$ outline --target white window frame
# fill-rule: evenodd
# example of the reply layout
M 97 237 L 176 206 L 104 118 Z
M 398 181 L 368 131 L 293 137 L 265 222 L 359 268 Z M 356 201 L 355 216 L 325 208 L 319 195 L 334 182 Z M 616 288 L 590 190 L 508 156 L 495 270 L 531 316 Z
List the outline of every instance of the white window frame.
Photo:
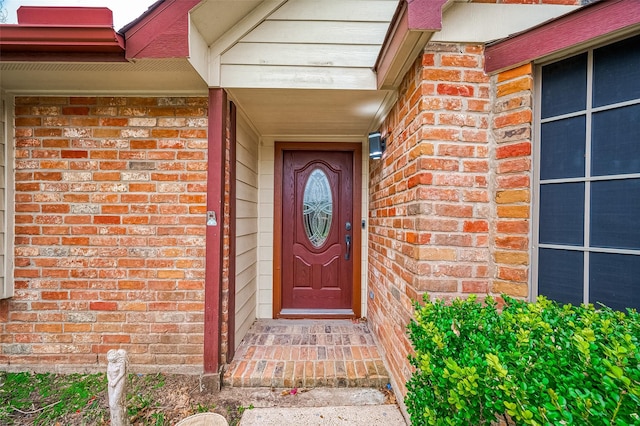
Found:
M 633 34 L 588 47 L 578 51 L 573 51 L 561 56 L 556 55 L 551 59 L 543 60 L 536 63 L 534 70 L 534 85 L 536 89 L 534 95 L 534 143 L 533 156 L 532 223 L 531 248 L 532 246 L 531 290 L 530 299 L 535 301 L 539 294 L 538 289 L 539 248 L 557 249 L 582 252 L 584 257 L 583 284 L 583 291 L 582 300 L 585 304 L 589 303 L 589 260 L 590 253 L 603 253 L 640 255 L 640 250 L 600 248 L 596 247 L 590 247 L 590 206 L 591 182 L 640 178 L 640 173 L 598 176 L 591 176 L 591 127 L 593 114 L 599 112 L 627 106 L 640 104 L 640 98 L 629 101 L 620 102 L 596 108 L 592 107 L 593 97 L 593 52 L 598 48 L 634 37 L 639 34 Z M 540 184 L 563 183 L 573 182 L 585 183 L 583 246 L 575 246 L 539 243 L 540 207 Z M 585 115 L 586 119 L 585 172 L 584 177 L 574 178 L 548 179 L 540 180 L 541 138 L 541 124 L 573 117 Z M 542 86 L 542 68 L 547 65 L 587 52 L 587 100 L 586 109 L 575 112 L 541 119 Z

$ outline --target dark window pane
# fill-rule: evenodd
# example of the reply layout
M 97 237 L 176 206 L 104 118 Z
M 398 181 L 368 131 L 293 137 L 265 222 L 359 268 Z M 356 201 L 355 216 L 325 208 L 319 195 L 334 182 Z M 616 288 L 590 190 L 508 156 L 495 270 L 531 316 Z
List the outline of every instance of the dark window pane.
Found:
M 592 132 L 592 175 L 597 176 L 615 174 L 636 173 L 640 172 L 640 104 L 593 113 Z
M 540 188 L 539 242 L 550 244 L 583 245 L 584 221 L 584 183 L 542 184 Z
M 640 98 L 640 35 L 632 38 L 625 40 L 594 50 L 594 82 L 593 103 L 595 107 Z
M 583 252 L 551 249 L 540 249 L 538 258 L 539 262 L 538 271 L 538 293 L 558 302 L 578 305 L 583 302 L 583 279 L 584 257 Z
M 584 161 L 586 138 L 586 120 L 585 116 L 571 118 L 542 124 L 541 129 L 541 164 L 540 169 L 541 179 L 548 179 L 578 177 L 584 177 Z
M 600 181 L 591 183 L 591 221 L 590 226 L 591 246 L 596 247 L 633 249 L 640 249 L 640 179 L 626 179 L 622 180 Z
M 547 65 L 542 68 L 542 96 L 541 117 L 545 118 L 586 109 L 587 73 L 587 55 L 586 53 Z
M 627 308 L 634 308 L 640 311 L 640 256 L 602 253 L 591 253 L 590 258 L 589 299 L 590 303 L 598 302 L 617 310 L 623 310 Z

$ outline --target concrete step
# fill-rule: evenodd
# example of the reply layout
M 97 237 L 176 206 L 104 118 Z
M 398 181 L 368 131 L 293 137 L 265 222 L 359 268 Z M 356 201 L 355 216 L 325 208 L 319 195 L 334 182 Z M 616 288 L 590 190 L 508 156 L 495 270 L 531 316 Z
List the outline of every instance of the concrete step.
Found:
M 389 393 L 384 393 L 378 389 L 366 388 L 317 388 L 311 389 L 223 388 L 220 398 L 232 400 L 241 400 L 245 407 L 253 407 L 244 411 L 240 422 L 240 426 L 295 425 L 336 425 L 349 426 L 363 425 L 372 426 L 377 425 L 404 426 L 406 423 L 398 407 Z

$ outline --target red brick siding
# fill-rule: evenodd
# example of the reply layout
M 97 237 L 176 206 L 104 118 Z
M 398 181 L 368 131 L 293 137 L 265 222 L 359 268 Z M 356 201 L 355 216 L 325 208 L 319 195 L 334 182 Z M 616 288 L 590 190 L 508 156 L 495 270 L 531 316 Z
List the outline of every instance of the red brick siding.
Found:
M 489 247 L 491 209 L 490 205 L 489 176 L 490 161 L 489 132 L 490 92 L 489 77 L 483 73 L 483 49 L 482 45 L 446 44 L 431 43 L 410 70 L 400 88 L 400 98 L 383 125 L 387 137 L 387 150 L 381 160 L 370 162 L 370 196 L 369 286 L 375 297 L 369 300 L 368 315 L 383 348 L 397 388 L 403 395 L 406 391 L 404 384 L 412 372 L 406 358 L 411 349 L 405 330 L 412 314 L 411 300 L 419 300 L 426 291 L 432 296 L 448 298 L 469 293 L 486 293 L 489 289 L 491 273 Z
M 533 86 L 532 67 L 530 64 L 492 76 L 492 134 L 495 144 L 492 168 L 495 174 L 495 190 L 492 194 L 492 199 L 495 203 L 496 219 L 492 223 L 492 255 L 495 266 L 494 278 L 491 284 L 491 291 L 495 294 L 505 293 L 517 297 L 529 297 L 529 292 L 530 232 L 532 143 L 531 139 L 532 119 L 532 90 Z
M 405 329 L 412 316 L 411 301 L 420 299 L 425 292 L 435 297 L 448 299 L 471 293 L 527 297 L 529 293 L 531 181 L 532 119 L 532 66 L 528 65 L 490 77 L 483 73 L 483 46 L 471 44 L 441 44 L 431 43 L 406 76 L 399 90 L 399 99 L 381 128 L 387 135 L 387 150 L 380 161 L 370 161 L 370 194 L 369 285 L 374 297 L 368 301 L 368 316 L 381 345 L 397 391 L 403 396 L 406 392 L 405 384 L 412 372 L 406 356 L 412 351 Z
M 205 220 L 207 181 L 207 98 L 63 97 L 17 97 L 16 102 L 15 297 L 9 301 L 0 339 L 3 344 L 1 362 L 13 364 L 60 364 L 89 365 L 101 362 L 108 348 L 128 349 L 131 364 L 201 370 L 203 363 L 203 311 L 205 252 Z

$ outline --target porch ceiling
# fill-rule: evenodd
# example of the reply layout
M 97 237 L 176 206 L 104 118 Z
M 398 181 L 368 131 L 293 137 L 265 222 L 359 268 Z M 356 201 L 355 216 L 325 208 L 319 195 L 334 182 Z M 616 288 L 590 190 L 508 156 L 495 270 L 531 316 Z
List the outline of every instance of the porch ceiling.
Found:
M 376 90 L 375 61 L 399 0 L 250 0 L 244 1 L 204 0 L 190 12 L 190 60 L 210 87 L 281 89 Z
M 354 136 L 360 138 L 376 128 L 394 99 L 394 92 L 377 90 L 373 66 L 399 0 L 204 0 L 190 12 L 191 26 L 191 62 L 211 87 L 223 87 L 230 93 L 230 97 L 245 114 L 261 135 L 322 137 L 331 136 Z
M 231 98 L 248 117 L 261 135 L 280 136 L 349 136 L 360 137 L 377 128 L 395 99 L 395 93 L 390 91 L 342 90 L 263 89 L 234 89 L 229 91 Z

